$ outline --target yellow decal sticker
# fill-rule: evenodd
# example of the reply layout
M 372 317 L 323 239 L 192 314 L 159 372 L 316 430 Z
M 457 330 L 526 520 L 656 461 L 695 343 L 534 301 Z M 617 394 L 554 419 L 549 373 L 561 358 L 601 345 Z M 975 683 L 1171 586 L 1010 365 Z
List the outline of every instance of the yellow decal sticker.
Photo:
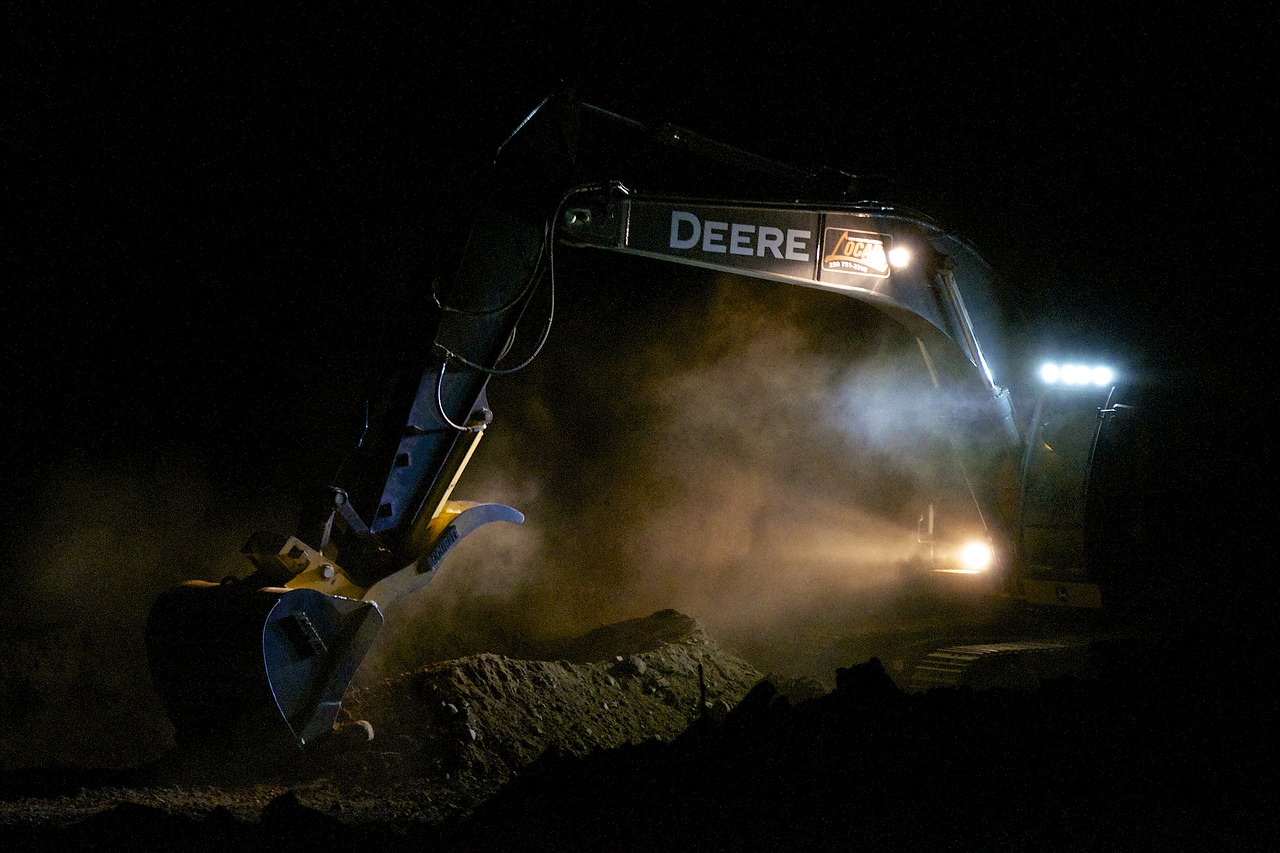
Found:
M 828 227 L 825 231 L 825 244 L 827 248 L 822 260 L 822 271 L 885 278 L 889 277 L 889 265 L 887 253 L 887 244 L 890 239 L 887 235 Z

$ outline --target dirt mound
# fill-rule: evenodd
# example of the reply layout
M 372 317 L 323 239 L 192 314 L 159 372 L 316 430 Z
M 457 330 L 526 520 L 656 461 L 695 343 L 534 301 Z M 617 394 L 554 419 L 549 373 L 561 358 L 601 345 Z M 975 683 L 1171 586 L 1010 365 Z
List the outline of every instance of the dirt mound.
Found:
M 374 844 L 379 850 L 926 849 L 1274 849 L 1273 766 L 1259 746 L 1274 725 L 1267 703 L 1242 702 L 1255 671 L 1223 661 L 1207 638 L 1095 645 L 1098 679 L 1048 679 L 1031 690 L 942 688 L 922 693 L 904 693 L 876 660 L 838 671 L 834 691 L 799 702 L 767 680 L 757 683 L 725 714 L 704 712 L 733 693 L 733 659 L 694 631 L 649 650 L 590 663 L 513 660 L 485 654 L 424 668 L 364 689 L 352 697 L 352 710 L 379 721 L 381 736 L 371 743 L 308 760 L 240 787 L 181 785 L 155 777 L 132 788 L 103 776 L 29 778 L 25 797 L 0 803 L 0 849 L 88 849 L 345 849 Z M 668 613 L 594 635 L 592 656 L 627 648 L 604 640 L 634 638 L 678 621 Z M 668 741 L 661 727 L 693 722 Z M 650 689 L 667 679 L 671 693 Z
M 651 616 L 605 627 L 564 643 L 561 660 L 517 660 L 487 653 L 433 665 L 349 693 L 344 704 L 347 717 L 369 721 L 377 735 L 370 749 L 345 771 L 348 778 L 424 778 L 439 782 L 463 775 L 485 780 L 485 787 L 507 782 L 516 772 L 548 751 L 564 755 L 581 755 L 630 743 L 673 739 L 702 715 L 727 713 L 763 676 L 710 639 L 696 622 L 674 611 L 662 611 Z
M 376 736 L 368 742 L 361 729 L 349 724 L 344 735 L 282 760 L 228 748 L 170 753 L 163 760 L 134 770 L 79 772 L 64 769 L 10 773 L 1 788 L 9 802 L 0 803 L 0 826 L 75 822 L 125 802 L 199 820 L 217 808 L 245 822 L 260 819 L 266 803 L 289 792 L 304 807 L 338 815 L 348 824 L 407 819 L 429 823 L 467 812 L 541 756 L 573 757 L 645 741 L 671 741 L 701 717 L 725 715 L 762 677 L 760 673 L 710 639 L 694 620 L 670 610 L 646 617 L 608 626 L 562 643 L 559 660 L 518 660 L 487 653 L 429 665 L 349 692 L 344 704 L 344 718 L 369 722 Z
M 605 661 L 618 656 L 629 656 L 660 648 L 665 645 L 691 641 L 710 644 L 703 627 L 695 620 L 675 610 L 667 609 L 655 613 L 647 617 L 628 620 L 600 627 L 582 636 L 570 639 L 553 648 L 555 658 L 578 663 L 591 663 Z

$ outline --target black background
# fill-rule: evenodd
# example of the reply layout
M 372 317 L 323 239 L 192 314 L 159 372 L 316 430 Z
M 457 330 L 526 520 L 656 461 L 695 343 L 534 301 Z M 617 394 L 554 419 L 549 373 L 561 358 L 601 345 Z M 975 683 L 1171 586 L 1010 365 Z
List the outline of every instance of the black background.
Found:
M 1074 5 L 982 16 L 940 4 L 905 10 L 893 4 L 570 5 L 407 13 L 377 4 L 336 12 L 195 12 L 163 4 L 65 15 L 17 12 L 6 35 L 8 112 L 1 118 L 7 218 L 3 239 L 5 308 L 0 321 L 0 463 L 6 485 L 5 546 L 18 593 L 41 574 L 29 544 L 63 524 L 46 486 L 66 459 L 107 476 L 144 471 L 161 455 L 210 503 L 208 524 L 238 524 L 263 492 L 325 475 L 337 451 L 358 435 L 361 395 L 390 347 L 396 314 L 420 296 L 433 270 L 432 236 L 454 225 L 458 203 L 498 142 L 548 92 L 568 81 L 587 99 L 624 114 L 666 120 L 776 159 L 893 176 L 902 196 L 970 238 L 1004 276 L 1018 336 L 1046 353 L 1087 352 L 1113 358 L 1135 377 L 1167 384 L 1208 405 L 1189 416 L 1206 451 L 1226 460 L 1221 430 L 1262 383 L 1260 326 L 1275 316 L 1263 259 L 1271 205 L 1268 136 L 1275 86 L 1250 43 L 1265 23 L 1234 12 L 1181 16 L 1088 14 Z M 1250 458 L 1223 476 L 1266 465 L 1271 445 L 1262 436 L 1244 446 Z

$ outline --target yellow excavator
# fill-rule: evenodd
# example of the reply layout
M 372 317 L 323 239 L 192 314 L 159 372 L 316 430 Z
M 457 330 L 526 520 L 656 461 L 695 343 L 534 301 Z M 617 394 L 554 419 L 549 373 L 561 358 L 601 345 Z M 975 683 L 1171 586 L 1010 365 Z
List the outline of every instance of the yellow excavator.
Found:
M 919 212 L 871 197 L 864 181 L 841 171 L 800 169 L 754 155 L 668 124 L 644 124 L 567 96 L 550 96 L 500 145 L 451 279 L 432 285 L 433 311 L 413 370 L 404 372 L 340 482 L 314 491 L 291 535 L 254 534 L 244 549 L 255 570 L 245 578 L 186 582 L 160 595 L 150 611 L 146 638 L 151 670 L 180 742 L 231 737 L 250 729 L 306 746 L 332 732 L 349 682 L 381 627 L 386 606 L 429 585 L 457 541 L 490 522 L 523 522 L 522 512 L 501 504 L 453 500 L 454 489 L 493 418 L 486 395 L 487 382 L 526 366 L 552 330 L 558 273 L 569 255 L 605 252 L 751 280 L 807 297 L 855 300 L 893 321 L 908 335 L 928 383 L 938 391 L 938 423 L 968 503 L 964 524 L 949 523 L 946 501 L 929 501 L 919 511 L 918 538 L 926 572 L 990 579 L 990 588 L 1008 597 L 1050 607 L 1096 609 L 1108 605 L 1111 587 L 1098 568 L 1094 531 L 1118 524 L 1098 496 L 1121 472 L 1130 413 L 1118 400 L 1116 377 L 1105 366 L 1083 361 L 1044 367 L 1045 386 L 1029 417 L 1020 417 L 1011 395 L 991 269 L 969 244 Z M 955 683 L 959 672 L 988 652 L 941 650 L 923 663 L 937 683 Z M 511 353 L 522 324 L 533 330 L 529 356 Z

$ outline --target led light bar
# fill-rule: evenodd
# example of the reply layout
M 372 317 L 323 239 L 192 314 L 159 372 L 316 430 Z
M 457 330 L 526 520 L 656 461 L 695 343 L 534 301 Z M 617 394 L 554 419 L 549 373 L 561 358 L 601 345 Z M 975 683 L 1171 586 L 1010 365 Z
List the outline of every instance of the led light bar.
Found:
M 1107 366 L 1097 365 L 1093 366 L 1076 363 L 1061 364 L 1050 362 L 1041 366 L 1040 377 L 1043 382 L 1050 385 L 1106 387 L 1114 383 L 1115 372 Z

